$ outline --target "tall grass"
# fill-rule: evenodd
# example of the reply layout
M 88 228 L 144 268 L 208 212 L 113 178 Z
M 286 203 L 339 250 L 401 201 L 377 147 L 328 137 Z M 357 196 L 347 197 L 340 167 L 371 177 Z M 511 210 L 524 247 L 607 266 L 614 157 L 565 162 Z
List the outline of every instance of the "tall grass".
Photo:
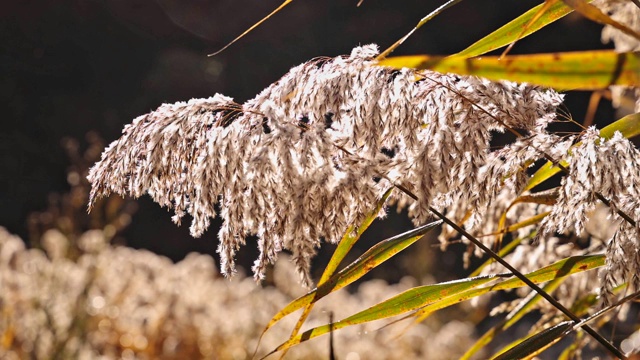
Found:
M 393 48 L 381 53 L 375 45 L 357 47 L 347 56 L 315 59 L 293 68 L 279 80 L 242 105 L 223 95 L 163 106 L 126 126 L 123 136 L 109 145 L 88 176 L 92 184 L 90 205 L 109 193 L 137 196 L 147 193 L 162 206 L 173 207 L 177 224 L 186 213 L 192 216 L 191 232 L 195 237 L 203 233 L 213 217 L 221 216 L 225 223 L 219 233 L 223 275 L 235 273 L 234 256 L 249 236 L 257 236 L 260 255 L 252 268 L 258 281 L 281 251 L 290 250 L 302 282 L 311 287 L 310 262 L 322 240 L 340 245 L 315 289 L 284 307 L 268 324 L 266 330 L 295 310 L 305 309 L 289 338 L 271 352 L 286 351 L 293 346 L 341 328 L 398 315 L 421 322 L 436 310 L 495 291 L 519 288 L 520 299 L 504 309 L 509 312 L 505 321 L 485 334 L 465 356 L 469 357 L 526 314 L 538 309 L 543 315 L 528 335 L 497 353 L 500 358 L 533 357 L 568 335 L 575 334 L 570 342 L 562 342 L 564 357 L 578 356 L 587 343 L 596 341 L 613 356 L 626 357 L 617 340 L 609 341 L 600 329 L 617 314 L 624 314 L 640 285 L 640 246 L 638 242 L 640 211 L 640 151 L 627 139 L 640 131 L 638 88 L 640 82 L 639 29 L 640 8 L 634 1 L 547 1 L 458 53 L 444 58 L 425 55 L 387 58 Z M 334 323 L 299 332 L 314 304 L 330 293 L 354 281 L 421 238 L 420 228 L 378 244 L 356 261 L 337 271 L 346 253 L 375 216 L 383 217 L 388 205 L 407 209 L 417 227 L 436 219 L 444 221 L 440 236 L 443 247 L 457 238 L 469 245 L 468 255 L 491 257 L 471 278 L 412 288 Z M 511 56 L 505 50 L 500 57 L 476 57 L 518 41 L 573 11 L 605 25 L 602 39 L 614 42 L 617 50 Z M 623 96 L 633 97 L 632 113 L 601 129 L 585 126 L 558 111 L 566 89 L 609 90 L 618 106 Z M 576 131 L 570 134 L 551 132 L 549 124 L 561 120 L 574 122 Z M 507 131 L 514 135 L 513 141 L 497 149 L 490 146 L 494 133 Z M 559 185 L 548 182 L 555 174 Z

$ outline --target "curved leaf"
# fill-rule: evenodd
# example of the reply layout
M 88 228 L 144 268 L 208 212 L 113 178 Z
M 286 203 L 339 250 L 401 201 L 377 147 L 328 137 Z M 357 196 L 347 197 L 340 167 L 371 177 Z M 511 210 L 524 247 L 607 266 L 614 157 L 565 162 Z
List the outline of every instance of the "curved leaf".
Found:
M 318 287 L 310 292 L 294 300 L 276 314 L 268 324 L 265 331 L 286 316 L 316 301 L 330 293 L 340 289 L 354 282 L 379 265 L 407 247 L 423 237 L 429 231 L 441 224 L 441 221 L 435 221 L 412 230 L 385 240 L 375 245 L 367 251 L 356 260 Z
M 511 202 L 511 203 L 502 213 L 499 219 L 497 231 L 491 234 L 486 234 L 496 236 L 496 239 L 494 243 L 496 248 L 500 248 L 505 234 L 515 231 L 521 228 L 529 226 L 538 223 L 544 219 L 550 212 L 541 213 L 512 225 L 507 226 L 507 215 L 513 206 L 519 203 L 531 203 L 551 205 L 555 204 L 557 197 L 557 191 L 550 190 L 552 191 L 543 191 L 526 195 L 521 195 Z
M 529 313 L 532 309 L 542 298 L 538 293 L 531 292 L 527 298 L 522 300 L 520 304 L 507 315 L 505 319 L 481 336 L 475 343 L 460 359 L 469 359 L 478 351 L 494 339 L 496 335 L 509 328 L 524 316 Z M 551 281 L 544 286 L 543 290 L 548 293 L 552 293 L 562 282 L 565 278 L 559 278 Z
M 390 195 L 393 191 L 393 187 L 388 189 L 378 201 L 375 208 L 366 215 L 360 226 L 350 225 L 343 236 L 326 267 L 325 268 L 318 285 L 323 285 L 334 273 L 344 258 L 363 234 L 369 227 L 376 218 Z M 271 327 L 286 315 L 303 307 L 305 308 L 292 332 L 292 336 L 296 335 L 312 309 L 314 303 L 322 297 L 316 292 L 312 291 L 306 295 L 293 301 L 273 317 L 262 332 L 258 340 L 255 351 L 257 351 L 263 336 Z M 300 302 L 301 299 L 307 299 L 309 294 L 314 294 L 314 297 L 308 302 Z
M 500 231 L 495 233 L 485 235 L 485 236 L 494 235 L 501 235 L 515 231 L 528 226 L 536 224 L 542 221 L 550 212 L 548 211 L 533 216 L 524 220 L 504 228 Z
M 550 214 L 550 210 L 533 216 L 524 220 L 511 225 L 507 227 L 503 227 L 499 232 L 491 235 L 499 235 L 499 241 L 497 245 L 500 246 L 502 241 L 502 237 L 506 234 L 520 229 L 526 227 L 540 223 L 546 216 Z M 506 215 L 505 218 L 506 220 Z
M 373 210 L 369 212 L 361 224 L 356 228 L 353 224 L 348 228 L 333 254 L 329 262 L 325 268 L 318 284 L 320 285 L 326 282 L 334 273 L 344 258 L 363 234 L 369 227 L 376 218 L 389 197 L 393 191 L 393 187 L 386 191 L 378 202 Z
M 268 355 L 285 349 L 318 336 L 349 326 L 381 319 L 401 314 L 412 310 L 431 302 L 438 301 L 446 297 L 495 280 L 497 276 L 492 275 L 437 284 L 418 287 L 410 289 L 385 301 L 347 318 L 332 324 L 328 324 L 311 329 L 287 341 L 279 346 Z
M 356 228 L 352 225 L 348 228 L 333 254 L 329 262 L 325 268 L 318 284 L 321 286 L 329 280 L 344 258 L 366 230 L 376 218 L 394 189 L 393 187 L 387 190 L 378 202 L 375 208 L 368 214 L 360 225 Z M 324 295 L 317 291 L 313 300 L 306 305 L 296 324 L 292 330 L 290 337 L 297 335 L 302 326 L 308 317 L 315 303 Z M 263 334 L 268 330 L 268 326 L 263 332 Z M 330 292 L 337 290 L 334 287 Z
M 576 256 L 567 258 L 528 274 L 527 277 L 533 282 L 537 284 L 549 281 L 577 273 L 594 269 L 604 265 L 605 255 L 590 255 L 588 256 Z M 415 313 L 416 322 L 422 321 L 426 316 L 435 311 L 490 292 L 501 290 L 506 290 L 525 286 L 524 282 L 516 277 L 488 287 L 469 290 L 454 297 L 450 297 L 424 307 Z
M 566 335 L 568 331 L 572 329 L 573 321 L 565 321 L 542 331 L 534 335 L 519 343 L 505 352 L 493 358 L 495 360 L 523 359 L 527 356 L 538 353 L 545 348 L 558 341 L 562 337 Z
M 414 28 L 384 51 L 378 55 L 377 60 L 380 60 L 385 58 L 390 54 L 398 47 L 402 44 L 416 31 L 429 21 L 434 18 L 445 10 L 461 2 L 461 0 L 449 0 L 443 4 L 433 11 L 426 16 L 422 18 Z
M 517 18 L 508 23 L 455 55 L 456 56 L 472 57 L 484 54 L 493 50 L 500 48 L 529 35 L 565 16 L 573 11 L 570 7 L 559 1 L 544 10 L 545 4 L 538 5 Z
M 500 278 L 501 276 L 491 275 L 417 287 L 410 289 L 371 307 L 335 323 L 325 325 L 308 330 L 297 336 L 288 340 L 279 346 L 268 355 L 286 349 L 300 343 L 335 330 L 349 326 L 378 320 L 398 315 L 422 308 L 416 315 L 421 312 L 431 312 L 489 292 L 510 289 L 525 286 L 524 282 L 516 278 L 510 279 L 485 288 L 475 289 L 479 286 Z M 588 256 L 579 256 L 567 258 L 528 274 L 527 276 L 533 283 L 540 283 L 567 276 L 576 273 L 593 269 L 604 265 L 604 255 L 592 255 Z

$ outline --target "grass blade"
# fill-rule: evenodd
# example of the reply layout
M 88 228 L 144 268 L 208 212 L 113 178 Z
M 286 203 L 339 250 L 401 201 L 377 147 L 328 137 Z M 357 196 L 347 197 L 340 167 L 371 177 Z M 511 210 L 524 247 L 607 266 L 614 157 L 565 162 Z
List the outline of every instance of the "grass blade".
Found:
M 540 352 L 545 348 L 551 345 L 567 334 L 568 331 L 572 329 L 573 321 L 566 321 L 544 330 L 520 342 L 516 345 L 492 359 L 498 360 L 521 359 Z
M 421 308 L 425 311 L 431 312 L 489 292 L 526 286 L 523 281 L 516 278 L 507 280 L 494 285 L 478 289 L 476 288 L 501 277 L 493 275 L 466 279 L 449 282 L 423 286 L 410 289 L 371 307 L 335 323 L 325 325 L 311 329 L 285 342 L 272 351 L 269 355 L 329 332 L 329 331 L 399 315 Z M 553 264 L 528 274 L 527 276 L 533 283 L 540 283 L 567 276 L 576 273 L 593 269 L 604 265 L 604 255 L 592 255 L 590 256 L 577 256 L 561 260 Z
M 268 326 L 268 328 L 287 315 L 302 308 L 312 301 L 316 296 L 323 297 L 330 293 L 346 286 L 352 283 L 364 275 L 384 261 L 421 238 L 424 234 L 440 224 L 439 221 L 419 227 L 410 231 L 385 240 L 377 244 L 366 252 L 358 259 L 334 276 L 330 278 L 327 282 L 306 294 L 291 302 L 277 314 L 273 317 Z
M 505 50 L 502 52 L 501 57 L 506 56 L 515 45 L 517 41 L 521 39 L 529 28 L 531 27 L 531 25 L 541 18 L 551 7 L 562 0 L 545 0 L 541 7 L 529 21 L 526 25 L 522 27 L 521 31 L 517 38 L 507 46 Z
M 354 282 L 384 262 L 420 239 L 428 232 L 442 223 L 441 221 L 436 221 L 387 239 L 375 245 L 353 262 L 313 290 L 306 294 L 294 300 L 278 312 L 271 320 L 266 327 L 261 336 L 270 328 L 283 318 L 289 314 L 316 302 L 323 297 L 348 285 Z
M 441 13 L 445 10 L 459 3 L 462 0 L 449 0 L 442 5 L 420 20 L 418 24 L 404 36 L 398 40 L 382 53 L 378 55 L 377 60 L 380 60 L 385 58 L 409 38 L 412 34 L 429 21 Z
M 522 339 L 517 340 L 506 346 L 498 353 L 498 357 L 509 355 L 508 359 L 515 358 L 519 359 L 524 357 L 529 358 L 542 352 L 565 336 L 571 331 L 576 330 L 583 324 L 590 322 L 600 317 L 628 301 L 632 300 L 640 295 L 640 291 L 626 296 L 615 303 L 598 311 L 577 323 L 570 324 L 569 328 L 565 331 L 559 334 L 555 337 L 548 333 L 554 333 L 550 328 L 534 335 L 526 335 L 524 339 L 531 339 L 531 347 L 524 347 L 519 350 L 514 350 L 524 341 Z M 588 314 L 589 310 L 598 300 L 596 294 L 590 294 L 576 302 L 571 308 L 580 316 Z M 626 283 L 613 289 L 616 293 L 626 288 Z M 568 346 L 567 353 L 571 353 L 571 349 L 576 343 Z M 578 338 L 581 337 L 582 332 L 578 332 Z M 543 340 L 541 337 L 548 336 Z M 532 353 L 526 354 L 529 350 Z
M 572 8 L 559 1 L 545 9 L 545 4 L 539 5 L 531 9 L 520 16 L 453 56 L 472 57 L 482 55 L 502 47 L 527 36 L 563 17 L 572 12 Z
M 489 56 L 471 59 L 460 56 L 445 57 L 441 56 L 417 55 L 392 57 L 381 61 L 380 65 L 390 66 L 396 68 L 408 67 L 418 69 L 427 69 L 445 73 L 454 73 L 464 75 L 474 75 L 483 77 L 493 80 L 509 80 L 517 82 L 524 82 L 566 90 L 570 89 L 591 90 L 602 89 L 614 84 L 632 86 L 640 83 L 640 55 L 632 52 L 624 53 L 617 53 L 612 50 L 595 50 L 589 51 L 523 55 L 512 55 L 501 58 L 497 56 Z
M 353 325 L 364 323 L 397 315 L 413 310 L 427 303 L 437 301 L 447 296 L 467 290 L 495 280 L 497 276 L 485 276 L 475 278 L 418 287 L 406 291 L 372 307 L 333 324 L 328 324 L 308 330 L 294 338 L 290 339 L 273 350 L 269 355 L 278 351 L 287 349 L 297 344 L 342 328 Z
M 539 294 L 532 291 L 527 299 L 523 299 L 521 304 L 510 312 L 504 320 L 497 325 L 493 327 L 488 331 L 479 339 L 476 342 L 460 359 L 469 359 L 478 351 L 494 339 L 496 335 L 509 328 L 524 316 L 529 313 L 532 309 L 542 298 Z M 559 278 L 551 281 L 545 285 L 543 289 L 548 293 L 552 293 L 562 282 L 564 278 Z
M 548 211 L 533 216 L 504 228 L 497 232 L 488 234 L 481 235 L 484 236 L 496 236 L 503 235 L 508 233 L 513 232 L 522 228 L 536 224 L 542 221 L 550 212 Z
M 345 257 L 362 235 L 369 227 L 376 218 L 389 197 L 393 191 L 393 187 L 386 191 L 378 202 L 373 210 L 369 212 L 361 224 L 356 228 L 353 224 L 348 228 L 333 254 L 329 262 L 324 270 L 318 285 L 321 286 L 329 280 Z M 314 305 L 319 299 L 326 295 L 316 292 L 313 300 L 306 305 L 296 324 L 292 330 L 290 337 L 297 335 L 310 313 Z M 329 293 L 336 290 L 332 289 Z M 268 328 L 263 331 L 268 331 Z
M 500 249 L 505 234 L 519 229 L 528 226 L 535 224 L 541 221 L 549 212 L 536 215 L 530 218 L 507 227 L 507 215 L 513 206 L 520 203 L 531 203 L 551 205 L 555 204 L 557 197 L 557 191 L 550 190 L 552 191 L 543 191 L 526 195 L 521 195 L 513 201 L 511 203 L 503 212 L 498 222 L 498 226 L 497 231 L 493 234 L 488 234 L 496 236 L 494 243 L 494 248 Z
M 356 228 L 352 225 L 345 233 L 338 245 L 324 271 L 318 284 L 320 285 L 324 283 L 332 276 L 339 265 L 361 236 L 369 227 L 376 218 L 382 208 L 393 191 L 393 188 L 389 188 L 383 195 L 376 205 L 376 207 L 369 213 L 367 215 L 360 226 Z
M 524 240 L 531 237 L 535 236 L 535 230 L 533 233 L 525 237 L 515 239 L 510 242 L 505 246 L 501 248 L 498 254 L 501 258 L 508 254 L 512 251 Z M 481 275 L 480 274 L 483 268 L 495 262 L 495 260 L 489 257 L 486 261 L 470 274 L 470 277 Z
M 207 56 L 213 56 L 217 55 L 232 45 L 253 30 L 259 26 L 274 15 L 281 10 L 286 6 L 294 0 L 284 0 L 282 4 L 280 5 L 274 10 L 269 14 L 253 25 L 246 30 L 241 34 L 234 39 L 219 50 L 213 53 Z
M 616 131 L 620 131 L 623 136 L 630 139 L 636 136 L 640 135 L 640 113 L 634 113 L 636 114 L 631 114 L 624 117 L 605 127 L 600 130 L 600 135 L 606 139 L 610 139 Z
M 568 276 L 577 273 L 594 269 L 604 265 L 605 255 L 590 255 L 588 256 L 576 256 L 567 258 L 545 267 L 530 273 L 525 276 L 535 284 L 539 284 Z M 490 292 L 518 288 L 526 285 L 523 281 L 517 278 L 513 278 L 491 286 L 469 290 L 464 293 L 458 294 L 454 297 L 449 297 L 439 302 L 427 305 L 412 315 L 416 317 L 416 322 L 422 322 L 430 313 Z
M 391 194 L 394 188 L 389 188 L 383 195 L 376 205 L 374 209 L 369 212 L 359 226 L 353 224 L 349 226 L 338 245 L 324 271 L 319 282 L 319 287 L 323 286 L 333 274 L 344 258 L 375 219 Z M 298 322 L 293 330 L 292 337 L 296 334 L 311 310 L 314 303 L 322 297 L 331 292 L 321 295 L 317 290 L 313 290 L 305 295 L 291 302 L 281 310 L 272 318 L 263 331 L 260 336 L 256 348 L 256 352 L 264 335 L 270 328 L 287 315 L 301 308 L 305 308 Z

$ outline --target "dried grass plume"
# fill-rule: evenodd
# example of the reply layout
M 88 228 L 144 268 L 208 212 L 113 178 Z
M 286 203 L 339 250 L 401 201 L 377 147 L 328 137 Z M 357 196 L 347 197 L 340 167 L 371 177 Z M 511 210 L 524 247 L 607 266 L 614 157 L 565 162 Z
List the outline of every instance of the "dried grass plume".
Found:
M 562 159 L 575 138 L 562 138 L 546 132 L 547 124 L 555 119 L 562 96 L 552 90 L 504 81 L 492 82 L 481 78 L 407 69 L 397 70 L 376 65 L 374 58 L 379 50 L 374 44 L 355 48 L 349 56 L 315 59 L 293 68 L 279 80 L 242 105 L 223 95 L 165 105 L 125 126 L 122 137 L 110 144 L 87 176 L 92 185 L 90 206 L 99 198 L 113 193 L 137 197 L 147 193 L 162 206 L 173 207 L 177 224 L 187 212 L 192 216 L 191 235 L 200 237 L 217 215 L 225 221 L 218 234 L 222 274 L 229 275 L 235 272 L 234 255 L 249 235 L 257 235 L 260 254 L 253 267 L 256 279 L 262 278 L 268 263 L 273 263 L 282 249 L 290 250 L 303 282 L 310 285 L 309 263 L 322 239 L 336 244 L 349 224 L 358 223 L 387 188 L 400 184 L 419 197 L 417 202 L 400 193 L 389 201 L 407 207 L 416 224 L 429 220 L 429 205 L 441 209 L 454 219 L 466 219 L 465 227 L 480 232 L 502 205 L 521 195 L 527 179 L 526 168 L 545 153 Z M 593 205 L 589 192 L 573 196 L 576 187 L 605 193 L 622 209 L 632 209 L 638 202 L 619 199 L 608 189 L 622 181 L 638 181 L 636 166 L 606 169 L 619 172 L 618 178 L 599 177 L 599 165 L 615 153 L 634 158 L 637 151 L 625 138 L 617 137 L 608 142 L 600 142 L 592 130 L 583 135 L 584 145 L 574 151 L 574 159 L 585 146 L 607 146 L 585 152 L 583 161 L 572 161 L 571 173 L 564 180 L 560 198 L 544 225 L 548 232 L 563 231 L 572 226 L 580 230 L 585 211 Z M 518 128 L 525 136 L 495 151 L 488 147 L 492 133 L 506 128 Z M 601 182 L 585 187 L 585 175 Z M 636 184 L 627 188 L 635 195 Z M 584 174 L 584 166 L 595 170 Z M 618 243 L 627 238 L 617 234 Z

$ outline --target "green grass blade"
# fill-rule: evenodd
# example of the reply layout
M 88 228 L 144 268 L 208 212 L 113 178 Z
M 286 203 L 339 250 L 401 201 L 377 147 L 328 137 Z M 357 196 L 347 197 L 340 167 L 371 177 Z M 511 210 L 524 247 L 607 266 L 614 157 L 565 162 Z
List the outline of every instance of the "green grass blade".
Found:
M 319 285 L 325 284 L 329 278 L 333 275 L 344 258 L 363 234 L 369 227 L 376 218 L 382 208 L 393 191 L 393 188 L 389 188 L 383 195 L 377 203 L 375 208 L 368 213 L 360 225 L 361 226 L 350 225 L 343 236 L 332 256 L 323 273 L 319 282 Z M 294 328 L 292 331 L 292 336 L 296 335 L 312 309 L 314 303 L 326 294 L 319 296 L 318 291 L 313 291 L 293 301 L 275 315 L 270 321 L 260 335 L 256 349 L 259 347 L 261 339 L 268 330 L 280 320 L 287 315 L 301 308 L 305 308 Z
M 588 256 L 577 256 L 566 258 L 548 266 L 542 268 L 526 275 L 526 277 L 536 284 L 542 283 L 567 276 L 577 273 L 594 269 L 604 265 L 605 255 L 590 255 Z M 435 311 L 494 291 L 512 289 L 521 287 L 526 285 L 523 281 L 517 278 L 513 278 L 488 287 L 486 287 L 468 290 L 453 297 L 448 297 L 438 302 L 427 305 L 415 313 L 416 322 L 420 322 L 430 314 Z
M 630 139 L 636 136 L 640 135 L 640 113 L 634 113 L 636 114 L 631 114 L 624 117 L 605 127 L 600 130 L 600 135 L 606 139 L 610 139 L 614 134 L 618 130 L 624 137 Z
M 539 12 L 543 10 L 544 4 L 539 5 L 531 9 L 515 19 L 456 54 L 454 56 L 471 57 L 482 55 L 507 45 L 531 34 L 574 11 L 560 0 L 547 9 L 542 13 Z
M 558 167 L 554 166 L 552 162 L 548 161 L 540 168 L 539 168 L 529 180 L 525 188 L 525 192 L 532 189 L 550 178 L 561 171 Z M 569 164 L 564 160 L 560 162 L 565 167 Z
M 537 284 L 548 281 L 597 268 L 604 265 L 605 256 L 600 254 L 598 255 L 593 255 L 575 256 L 560 260 L 552 264 L 530 273 L 527 276 L 531 281 Z M 520 279 L 512 278 L 488 288 L 491 291 L 511 289 L 521 287 L 525 285 Z
M 524 316 L 530 312 L 533 308 L 542 298 L 539 294 L 532 292 L 526 300 L 516 308 L 508 314 L 506 318 L 497 325 L 493 327 L 488 331 L 479 339 L 476 342 L 460 359 L 469 359 L 476 353 L 494 339 L 496 335 L 509 328 Z M 551 281 L 544 286 L 543 290 L 548 293 L 552 293 L 562 282 L 566 278 L 559 278 Z
M 440 300 L 444 297 L 470 289 L 495 280 L 497 276 L 484 276 L 475 278 L 418 287 L 406 291 L 387 300 L 342 320 L 332 324 L 328 324 L 308 330 L 294 338 L 290 339 L 276 348 L 272 353 L 290 348 L 292 346 L 324 334 L 349 326 L 368 322 L 401 314 L 415 309 L 428 303 Z
M 566 321 L 544 330 L 520 342 L 516 345 L 504 352 L 493 358 L 495 360 L 500 360 L 521 359 L 527 356 L 539 353 L 540 351 L 554 343 L 562 337 L 572 328 L 573 322 L 571 321 Z
M 318 283 L 320 285 L 327 281 L 332 276 L 339 265 L 361 236 L 376 218 L 382 208 L 393 191 L 394 188 L 389 188 L 383 195 L 376 205 L 375 209 L 368 213 L 363 222 L 358 227 L 350 226 L 339 243 L 324 271 Z
M 407 247 L 423 237 L 429 231 L 441 224 L 441 221 L 436 221 L 404 233 L 385 240 L 375 245 L 353 262 L 333 276 L 324 283 L 308 293 L 294 300 L 278 312 L 271 320 L 266 328 L 267 330 L 284 317 L 316 301 L 330 293 L 340 289 L 354 282 L 379 265 Z
M 637 113 L 628 115 L 601 129 L 599 134 L 606 139 L 610 139 L 616 131 L 620 131 L 623 136 L 630 139 L 636 136 L 640 135 L 640 113 Z M 560 171 L 560 168 L 554 166 L 551 162 L 546 162 L 530 179 L 524 191 L 530 190 L 547 180 Z M 561 164 L 566 167 L 569 164 L 565 161 L 561 161 Z
M 349 227 L 343 236 L 327 265 L 324 270 L 318 285 L 321 286 L 329 280 L 345 257 L 376 218 L 382 208 L 393 191 L 393 188 L 389 188 L 377 203 L 375 208 L 369 212 L 361 224 L 356 228 L 353 224 Z M 306 305 L 297 322 L 292 330 L 290 337 L 297 335 L 310 313 L 314 305 L 319 299 L 326 295 L 316 291 L 313 300 Z M 263 332 L 263 334 L 268 330 L 268 326 Z M 334 287 L 330 292 L 335 291 Z
M 589 51 L 505 56 L 501 58 L 497 56 L 489 56 L 471 59 L 459 56 L 449 57 L 422 55 L 418 55 L 391 57 L 381 61 L 380 65 L 390 66 L 396 68 L 408 67 L 418 69 L 427 69 L 445 73 L 454 73 L 464 75 L 474 75 L 483 77 L 493 80 L 509 80 L 517 82 L 524 82 L 566 90 L 570 89 L 593 90 L 605 88 L 614 84 L 632 86 L 640 83 L 640 54 L 630 52 L 626 53 L 617 53 L 612 50 L 594 50 Z
M 339 272 L 336 282 L 337 286 L 343 287 L 342 283 L 346 282 L 349 284 L 357 280 L 376 267 L 414 243 L 419 240 L 428 232 L 443 223 L 438 220 L 385 240 L 378 243 L 368 250 L 352 263 Z
M 476 288 L 500 277 L 493 275 L 417 287 L 410 289 L 367 309 L 332 324 L 328 324 L 308 330 L 297 336 L 288 340 L 279 346 L 268 355 L 286 349 L 300 343 L 335 330 L 349 326 L 378 320 L 410 312 L 419 308 L 431 312 L 489 292 L 510 289 L 525 286 L 524 282 L 516 278 L 507 280 L 494 285 L 478 289 Z M 592 255 L 571 257 L 561 260 L 553 264 L 528 274 L 527 277 L 536 284 L 567 276 L 576 273 L 593 269 L 604 265 L 604 255 Z

